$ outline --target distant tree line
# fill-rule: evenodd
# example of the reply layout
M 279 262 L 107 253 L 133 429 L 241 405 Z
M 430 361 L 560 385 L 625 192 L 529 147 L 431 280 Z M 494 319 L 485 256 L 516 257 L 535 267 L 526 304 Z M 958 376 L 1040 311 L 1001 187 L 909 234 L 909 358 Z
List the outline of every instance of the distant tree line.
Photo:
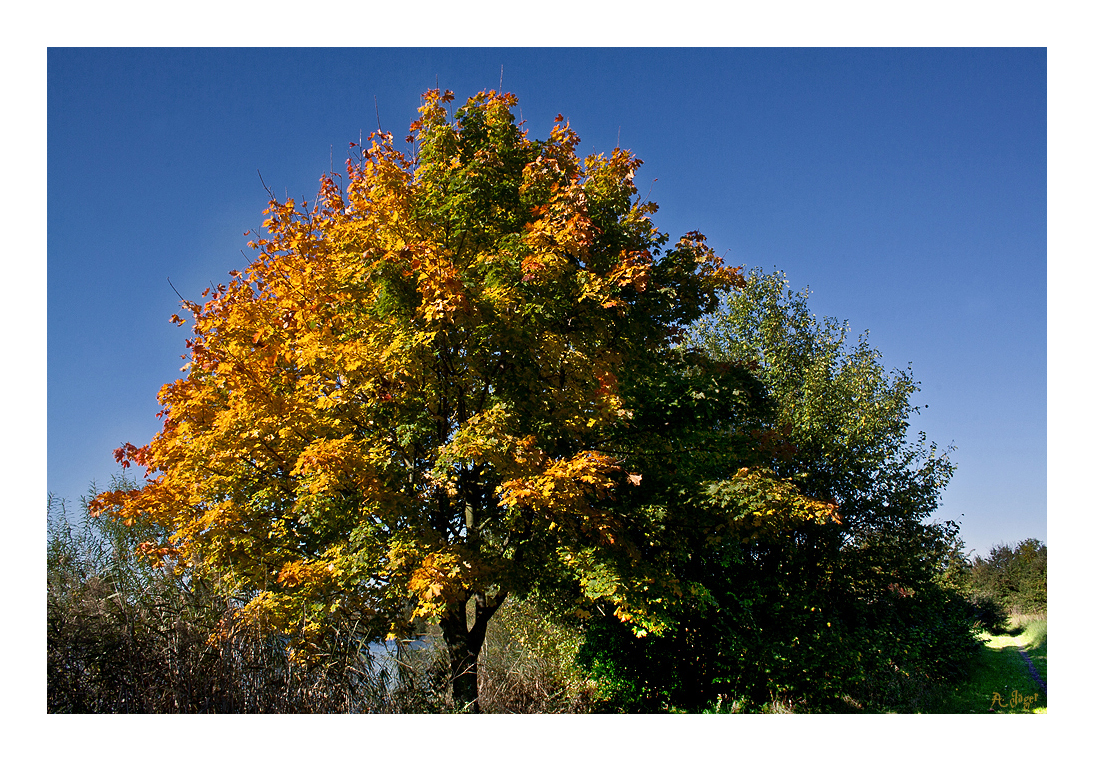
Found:
M 1037 539 L 1029 538 L 1014 545 L 1005 544 L 994 546 L 986 558 L 977 555 L 960 570 L 961 586 L 967 598 L 976 606 L 980 621 L 988 629 L 999 633 L 1005 626 L 1009 615 L 1034 615 L 1047 613 L 1047 546 Z

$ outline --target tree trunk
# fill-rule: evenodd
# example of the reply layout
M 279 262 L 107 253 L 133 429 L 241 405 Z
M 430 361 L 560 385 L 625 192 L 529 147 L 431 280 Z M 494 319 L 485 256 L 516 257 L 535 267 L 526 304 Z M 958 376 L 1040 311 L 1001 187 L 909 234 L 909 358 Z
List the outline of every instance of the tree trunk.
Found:
M 459 712 L 479 713 L 480 709 L 478 699 L 478 669 L 477 660 L 483 644 L 489 619 L 502 604 L 506 596 L 504 592 L 488 599 L 484 593 L 476 592 L 470 598 L 474 601 L 473 622 L 468 624 L 470 608 L 465 601 L 450 608 L 440 622 L 450 663 L 450 678 L 454 708 Z

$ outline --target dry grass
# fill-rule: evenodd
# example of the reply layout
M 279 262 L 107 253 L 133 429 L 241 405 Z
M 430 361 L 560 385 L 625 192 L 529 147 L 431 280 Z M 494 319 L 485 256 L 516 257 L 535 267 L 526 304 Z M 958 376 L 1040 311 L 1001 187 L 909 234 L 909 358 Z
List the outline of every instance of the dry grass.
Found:
M 146 528 L 127 527 L 105 520 L 70 523 L 62 502 L 51 499 L 47 556 L 47 710 L 52 713 L 419 713 L 449 711 L 446 656 L 436 633 L 412 647 L 379 646 L 349 624 L 329 633 L 323 657 L 307 665 L 291 660 L 284 638 L 231 625 L 238 604 L 223 596 L 214 582 L 190 580 L 144 564 L 133 551 Z M 503 713 L 577 712 L 586 710 L 591 694 L 572 661 L 579 642 L 576 632 L 534 610 L 531 604 L 511 600 L 494 616 L 480 661 L 480 704 L 484 711 Z

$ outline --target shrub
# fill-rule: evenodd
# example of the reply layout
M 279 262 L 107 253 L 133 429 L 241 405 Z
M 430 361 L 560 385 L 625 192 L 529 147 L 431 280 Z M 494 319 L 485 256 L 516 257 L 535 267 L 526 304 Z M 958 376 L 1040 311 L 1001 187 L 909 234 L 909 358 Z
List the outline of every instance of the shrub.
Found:
M 502 713 L 571 713 L 587 711 L 591 703 L 593 687 L 575 659 L 583 637 L 579 625 L 560 613 L 553 612 L 544 600 L 533 596 L 518 598 L 511 595 L 491 620 L 484 651 L 480 690 L 480 699 L 484 711 Z
M 309 661 L 294 659 L 284 637 L 266 633 L 236 616 L 242 604 L 223 595 L 213 580 L 176 575 L 168 565 L 153 566 L 135 549 L 157 531 L 153 526 L 86 517 L 86 499 L 81 502 L 85 518 L 75 525 L 69 519 L 64 501 L 49 497 L 47 509 L 47 710 L 52 713 L 198 712 L 207 713 L 276 712 L 355 712 L 436 711 L 441 705 L 426 653 L 399 662 L 385 657 L 383 650 L 369 647 L 370 637 L 347 626 L 326 631 L 323 654 Z M 115 489 L 125 488 L 125 483 L 116 480 Z
M 1001 635 L 1007 630 L 1009 617 L 1006 610 L 995 598 L 979 592 L 975 592 L 966 596 L 973 611 L 973 624 L 975 628 L 994 635 Z

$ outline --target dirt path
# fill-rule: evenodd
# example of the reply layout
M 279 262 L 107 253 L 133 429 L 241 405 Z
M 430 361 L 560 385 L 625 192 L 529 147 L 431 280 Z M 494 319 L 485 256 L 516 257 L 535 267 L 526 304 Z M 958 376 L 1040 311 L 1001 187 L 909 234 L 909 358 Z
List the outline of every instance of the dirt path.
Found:
M 1047 685 L 1036 669 L 1026 651 L 1023 647 L 1019 646 L 1018 651 L 1026 662 L 1030 674 L 1033 679 L 1041 688 L 1043 690 L 1047 701 Z

